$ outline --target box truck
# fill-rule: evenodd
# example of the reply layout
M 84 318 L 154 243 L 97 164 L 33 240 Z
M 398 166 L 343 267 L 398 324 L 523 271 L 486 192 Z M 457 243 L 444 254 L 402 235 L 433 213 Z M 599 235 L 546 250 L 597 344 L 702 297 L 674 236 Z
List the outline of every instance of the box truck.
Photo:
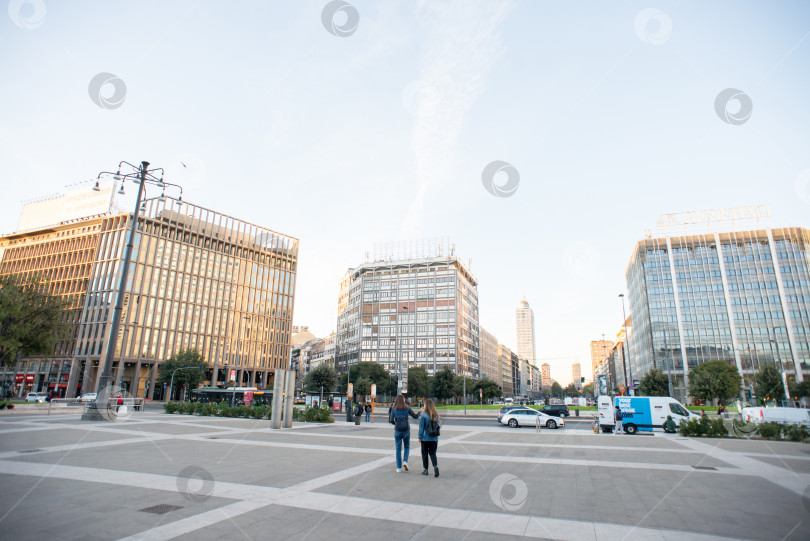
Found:
M 697 414 L 691 412 L 673 397 L 632 397 L 618 396 L 613 399 L 604 395 L 597 399 L 599 425 L 603 432 L 612 432 L 615 425 L 615 409 L 617 405 L 622 413 L 623 430 L 629 434 L 635 434 L 639 431 L 650 432 L 656 429 L 663 430 L 663 424 L 670 415 L 677 426 L 681 420 L 686 420 L 693 417 L 700 418 Z

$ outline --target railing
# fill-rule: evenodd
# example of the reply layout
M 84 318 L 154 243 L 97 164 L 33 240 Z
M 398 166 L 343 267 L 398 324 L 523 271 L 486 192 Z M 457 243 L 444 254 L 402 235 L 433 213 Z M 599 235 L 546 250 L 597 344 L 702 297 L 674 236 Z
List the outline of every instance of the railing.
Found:
M 118 404 L 118 398 L 110 398 L 110 408 L 119 413 L 134 411 L 143 411 L 144 403 L 144 398 L 127 397 L 121 399 L 121 404 Z M 93 402 L 89 401 L 84 401 L 80 398 L 66 399 L 55 399 L 48 402 L 48 415 L 50 415 L 52 408 L 82 407 L 85 411 Z

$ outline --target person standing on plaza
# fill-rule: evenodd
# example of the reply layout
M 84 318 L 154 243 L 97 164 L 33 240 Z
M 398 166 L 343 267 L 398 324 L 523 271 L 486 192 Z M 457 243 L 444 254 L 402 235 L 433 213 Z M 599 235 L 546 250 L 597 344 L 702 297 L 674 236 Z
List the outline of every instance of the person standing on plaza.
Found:
M 615 408 L 615 425 L 614 429 L 616 435 L 620 435 L 622 430 L 622 413 L 619 407 L 617 405 Z
M 400 394 L 395 399 L 394 403 L 389 409 L 389 423 L 394 424 L 394 433 L 396 452 L 396 470 L 398 474 L 403 469 L 409 472 L 408 461 L 410 446 L 410 426 L 408 418 L 409 415 L 415 419 L 420 417 L 406 404 L 404 396 Z M 404 458 L 403 455 L 403 446 L 404 448 Z
M 440 422 L 438 414 L 432 399 L 426 399 L 420 417 L 418 437 L 421 445 L 421 451 L 423 467 L 422 475 L 428 475 L 428 457 L 430 457 L 434 470 L 434 476 L 438 478 L 439 472 L 436 454 L 440 432 Z
M 371 421 L 371 417 L 372 409 L 371 404 L 367 402 L 364 407 L 365 413 L 365 419 L 366 423 Z

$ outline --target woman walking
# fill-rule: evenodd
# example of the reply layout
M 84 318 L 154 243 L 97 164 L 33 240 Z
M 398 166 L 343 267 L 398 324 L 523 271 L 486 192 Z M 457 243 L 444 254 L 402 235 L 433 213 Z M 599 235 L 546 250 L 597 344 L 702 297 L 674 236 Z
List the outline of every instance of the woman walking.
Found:
M 420 418 L 406 403 L 403 395 L 398 395 L 395 399 L 394 403 L 389 409 L 389 423 L 394 425 L 395 432 L 394 432 L 396 451 L 396 469 L 397 473 L 401 472 L 404 467 L 405 472 L 409 471 L 408 463 L 410 443 L 410 426 L 408 418 L 409 415 L 415 419 Z M 402 455 L 402 449 L 404 445 L 404 459 Z
M 428 457 L 430 457 L 434 470 L 434 476 L 438 478 L 439 474 L 436 454 L 440 429 L 439 417 L 432 399 L 426 399 L 422 412 L 420 416 L 419 431 L 418 435 L 421 445 L 421 451 L 423 467 L 422 475 L 428 475 Z

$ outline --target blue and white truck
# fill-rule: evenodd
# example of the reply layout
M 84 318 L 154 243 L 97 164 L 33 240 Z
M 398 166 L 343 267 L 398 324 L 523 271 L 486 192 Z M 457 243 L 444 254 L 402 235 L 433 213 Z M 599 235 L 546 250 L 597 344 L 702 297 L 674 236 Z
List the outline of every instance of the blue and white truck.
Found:
M 602 432 L 612 432 L 615 426 L 615 409 L 617 405 L 622 413 L 622 428 L 628 434 L 635 434 L 640 431 L 649 433 L 655 429 L 663 430 L 663 424 L 670 415 L 677 426 L 681 420 L 686 420 L 692 417 L 700 417 L 696 414 L 691 412 L 673 397 L 640 397 L 618 396 L 612 399 L 604 395 L 597 398 L 599 424 Z

